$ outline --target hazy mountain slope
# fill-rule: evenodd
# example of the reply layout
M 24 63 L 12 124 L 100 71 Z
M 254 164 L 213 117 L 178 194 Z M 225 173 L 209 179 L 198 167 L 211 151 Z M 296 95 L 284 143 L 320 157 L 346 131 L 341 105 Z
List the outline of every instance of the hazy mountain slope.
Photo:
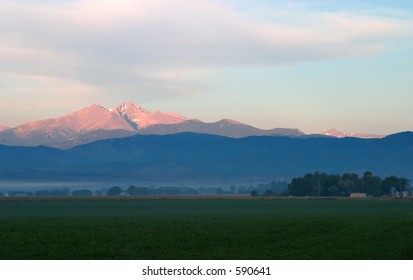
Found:
M 91 161 L 83 156 L 53 148 L 43 146 L 33 147 L 21 147 L 0 145 L 0 166 L 3 167 L 28 168 L 32 169 L 41 168 L 45 168 L 52 169 L 56 167 L 72 165 L 80 165 Z
M 208 135 L 186 133 L 174 135 L 158 136 L 136 136 L 120 139 L 101 141 L 73 148 L 70 152 L 97 160 L 97 154 L 103 154 L 113 162 L 142 162 L 158 160 L 168 160 L 188 164 L 197 168 L 222 176 L 265 176 L 289 174 L 299 175 L 305 172 L 317 171 L 336 172 L 362 172 L 369 170 L 383 174 L 395 174 L 401 176 L 411 177 L 413 173 L 413 133 L 407 132 L 389 136 L 383 139 L 331 138 L 310 138 L 306 139 L 283 137 L 250 137 L 237 139 Z
M 188 132 L 210 134 L 238 138 L 250 136 L 275 135 L 292 136 L 302 136 L 305 134 L 297 129 L 276 128 L 269 130 L 263 130 L 232 120 L 224 119 L 214 123 L 207 123 L 197 120 L 189 120 L 176 124 L 167 124 L 153 125 L 138 131 L 139 134 L 149 135 L 150 134 L 158 135 L 173 134 L 183 132 Z
M 123 138 L 103 140 L 80 146 L 64 151 L 42 147 L 29 148 L 0 146 L 0 162 L 3 172 L 0 178 L 4 178 L 17 180 L 39 178 L 50 180 L 101 180 L 107 176 L 121 180 L 188 181 L 205 180 L 270 180 L 275 178 L 297 176 L 316 171 L 335 173 L 351 172 L 362 173 L 367 170 L 381 176 L 394 175 L 413 179 L 413 132 L 407 132 L 389 136 L 382 139 L 334 138 L 299 138 L 258 136 L 242 138 L 234 138 L 203 134 L 185 133 L 170 135 L 139 135 Z
M 105 130 L 99 129 L 95 130 L 81 134 L 74 138 L 64 142 L 60 142 L 56 147 L 60 149 L 68 149 L 78 145 L 81 145 L 101 140 L 116 138 L 121 138 L 131 136 L 136 134 L 136 131 L 124 130 L 115 129 L 111 130 Z M 49 145 L 52 147 L 54 145 Z
M 75 154 L 66 152 L 61 150 L 42 146 L 36 147 L 21 147 L 0 145 L 0 177 L 2 180 L 21 181 L 30 181 L 34 180 L 45 181 L 67 181 L 72 179 L 69 170 L 72 168 L 78 168 L 83 165 L 87 165 L 93 163 L 88 159 Z

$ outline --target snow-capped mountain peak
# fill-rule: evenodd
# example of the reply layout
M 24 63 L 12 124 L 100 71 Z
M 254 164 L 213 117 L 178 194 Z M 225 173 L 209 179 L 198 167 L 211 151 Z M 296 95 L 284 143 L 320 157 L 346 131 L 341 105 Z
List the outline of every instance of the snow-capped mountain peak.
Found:
M 340 131 L 336 130 L 338 129 L 333 128 L 333 129 L 328 130 L 321 133 L 323 135 L 335 137 L 340 138 L 348 137 L 363 138 L 367 139 L 370 138 L 382 138 L 385 136 L 383 135 L 370 134 L 354 132 L 348 133 Z
M 330 129 L 321 133 L 323 135 L 335 137 L 340 138 L 346 137 L 347 135 L 343 132 L 336 130 L 338 129 L 333 128 L 331 129 Z
M 150 114 L 150 111 L 149 111 L 138 105 L 137 105 L 130 101 L 128 101 L 114 108 L 114 110 L 116 110 L 121 113 L 125 114 L 130 113 L 136 114 L 137 113 Z
M 163 124 L 176 124 L 188 120 L 188 118 L 182 116 L 175 113 L 171 113 L 157 112 L 152 113 L 142 107 L 135 104 L 131 102 L 126 102 L 114 108 L 113 111 L 117 112 L 121 116 L 129 123 L 137 129 L 145 128 L 152 125 Z
M 142 127 L 142 123 L 151 113 L 147 110 L 129 101 L 118 106 L 111 110 L 113 112 L 117 113 L 127 121 L 130 125 L 136 129 Z

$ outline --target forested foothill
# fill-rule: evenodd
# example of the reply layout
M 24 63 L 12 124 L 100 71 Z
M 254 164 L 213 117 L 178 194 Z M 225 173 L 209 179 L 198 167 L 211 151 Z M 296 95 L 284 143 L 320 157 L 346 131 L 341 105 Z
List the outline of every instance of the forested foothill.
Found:
M 111 182 L 119 182 L 124 188 L 137 182 L 152 182 L 157 185 L 166 183 L 173 186 L 184 184 L 190 187 L 199 186 L 201 182 L 208 182 L 207 187 L 218 186 L 225 182 L 222 188 L 227 189 L 231 184 L 266 183 L 279 178 L 293 178 L 309 172 L 316 171 L 332 174 L 355 173 L 361 175 L 364 171 L 369 170 L 380 176 L 396 175 L 413 180 L 413 132 L 403 132 L 378 139 L 336 138 L 315 136 L 300 137 L 254 136 L 242 138 L 233 138 L 207 134 L 183 133 L 168 135 L 137 135 L 124 138 L 103 140 L 63 150 L 45 147 L 21 147 L 0 145 L 0 182 L 45 182 L 49 185 L 55 182 L 88 182 L 93 183 L 102 182 L 105 177 Z

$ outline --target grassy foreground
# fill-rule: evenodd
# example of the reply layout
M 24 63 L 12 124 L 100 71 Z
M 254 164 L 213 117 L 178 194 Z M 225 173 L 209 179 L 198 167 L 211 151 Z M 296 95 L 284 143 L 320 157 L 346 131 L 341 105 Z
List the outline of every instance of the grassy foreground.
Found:
M 38 200 L 0 201 L 0 259 L 7 259 L 413 259 L 413 202 L 407 201 L 333 200 L 285 200 L 199 199 L 147 200 L 59 200 Z

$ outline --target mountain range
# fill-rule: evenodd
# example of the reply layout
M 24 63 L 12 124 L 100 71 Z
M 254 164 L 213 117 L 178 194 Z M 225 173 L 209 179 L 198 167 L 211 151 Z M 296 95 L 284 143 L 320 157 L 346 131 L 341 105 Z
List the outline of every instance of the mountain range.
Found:
M 112 109 L 108 109 L 96 104 L 90 106 L 61 117 L 30 122 L 13 128 L 6 128 L 0 129 L 0 144 L 18 146 L 37 146 L 41 145 L 60 148 L 67 148 L 103 139 L 118 138 L 139 134 L 153 134 L 157 135 L 172 134 L 183 132 L 205 133 L 238 138 L 240 137 L 265 135 L 304 136 L 303 132 L 297 129 L 279 128 L 267 130 L 260 129 L 232 120 L 226 119 L 213 123 L 207 123 L 194 119 L 190 119 L 175 113 L 151 112 L 131 102 L 126 102 Z
M 131 102 L 127 102 L 112 109 L 108 109 L 96 104 L 61 117 L 30 122 L 13 128 L 0 127 L 0 181 L 10 181 L 97 182 L 109 177 L 114 181 L 125 182 L 147 181 L 156 182 L 229 182 L 263 182 L 275 179 L 302 175 L 307 172 L 316 171 L 334 173 L 354 172 L 360 174 L 368 170 L 380 176 L 395 175 L 413 179 L 413 132 L 405 132 L 386 136 L 362 134 L 348 134 L 332 129 L 321 134 L 307 135 L 295 128 L 277 128 L 266 130 L 261 129 L 229 119 L 225 119 L 212 123 L 206 123 L 196 119 L 190 119 L 175 113 L 151 112 Z
M 252 136 L 241 138 L 226 137 L 208 134 L 184 133 L 161 135 L 135 135 L 127 137 L 102 140 L 64 150 L 42 146 L 36 147 L 24 147 L 0 145 L 0 179 L 4 181 L 46 181 L 71 182 L 78 181 L 105 182 L 107 177 L 112 181 L 132 183 L 142 181 L 178 183 L 210 181 L 241 182 L 263 182 L 276 179 L 297 176 L 316 171 L 334 173 L 354 172 L 360 174 L 368 170 L 379 176 L 395 175 L 413 179 L 413 132 L 404 132 L 377 139 L 318 137 Z

